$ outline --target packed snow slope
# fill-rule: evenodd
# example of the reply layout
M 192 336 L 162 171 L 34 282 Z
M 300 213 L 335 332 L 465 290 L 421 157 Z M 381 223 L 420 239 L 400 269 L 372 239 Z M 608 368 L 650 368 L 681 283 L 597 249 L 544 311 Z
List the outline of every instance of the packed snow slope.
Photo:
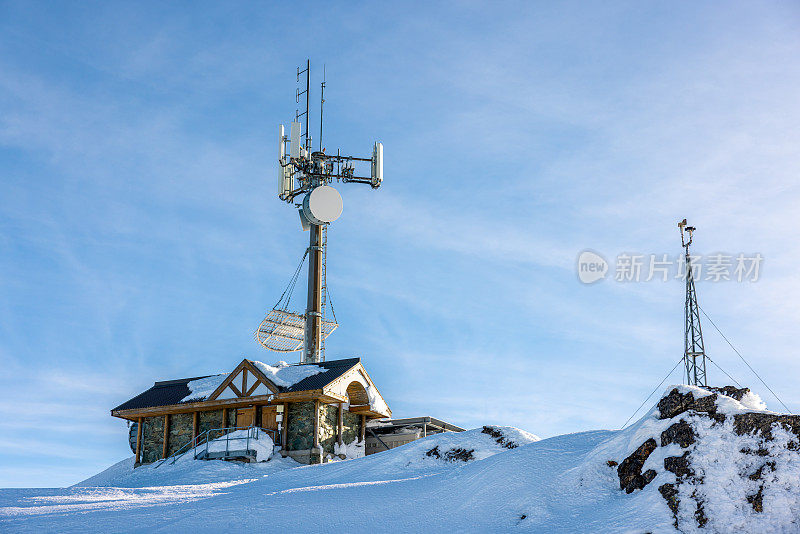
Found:
M 790 442 L 779 416 L 766 411 L 754 396 L 739 401 L 717 393 L 677 386 L 666 390 L 667 408 L 656 406 L 647 415 L 626 430 L 585 432 L 542 439 L 511 427 L 484 427 L 461 433 L 433 435 L 401 447 L 367 457 L 306 467 L 275 456 L 268 462 L 247 464 L 187 460 L 155 469 L 149 465 L 133 470 L 130 458 L 70 489 L 0 489 L 0 532 L 218 532 L 245 528 L 257 531 L 324 532 L 423 532 L 652 533 L 681 531 L 722 532 L 800 532 L 796 522 L 800 502 L 798 453 Z M 771 419 L 772 442 L 765 444 L 763 434 L 737 434 L 735 414 Z M 663 434 L 682 422 L 692 426 L 694 442 L 662 443 Z M 691 474 L 664 469 L 669 457 L 688 458 Z M 775 460 L 775 468 L 758 480 L 750 479 L 757 462 Z M 762 486 L 758 512 L 744 496 Z M 710 517 L 701 528 L 696 522 L 697 499 Z M 674 513 L 675 501 L 664 495 L 663 486 L 674 486 L 679 502 Z M 767 452 L 752 454 L 738 451 L 745 444 Z

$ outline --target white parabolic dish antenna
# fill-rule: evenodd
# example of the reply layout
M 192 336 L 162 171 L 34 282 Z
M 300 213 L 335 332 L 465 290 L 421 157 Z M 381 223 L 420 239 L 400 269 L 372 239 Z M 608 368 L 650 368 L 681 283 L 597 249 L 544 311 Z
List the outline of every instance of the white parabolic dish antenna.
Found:
M 306 195 L 303 201 L 303 212 L 307 219 L 314 224 L 320 225 L 329 223 L 335 221 L 341 215 L 343 208 L 343 202 L 341 196 L 335 188 L 325 185 L 314 188 L 310 193 Z

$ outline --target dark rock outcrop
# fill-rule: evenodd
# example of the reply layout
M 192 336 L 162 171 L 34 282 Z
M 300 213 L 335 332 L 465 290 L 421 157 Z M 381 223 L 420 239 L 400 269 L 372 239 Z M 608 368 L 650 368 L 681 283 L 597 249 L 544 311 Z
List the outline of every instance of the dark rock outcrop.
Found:
M 664 464 L 665 470 L 674 473 L 677 477 L 681 478 L 694 475 L 694 473 L 690 466 L 689 457 L 689 451 L 686 451 L 681 457 L 668 457 L 664 459 Z
M 631 493 L 636 489 L 642 489 L 655 478 L 656 474 L 652 469 L 642 474 L 642 468 L 645 462 L 650 455 L 657 447 L 655 440 L 651 438 L 645 442 L 635 451 L 621 462 L 617 470 L 618 475 L 620 482 L 620 488 L 626 491 L 626 493 Z
M 655 470 L 641 471 L 645 462 L 658 446 L 676 445 L 686 450 L 679 456 L 666 457 L 663 463 L 664 471 L 675 474 L 675 482 L 662 484 L 657 489 L 674 515 L 676 529 L 680 510 L 691 513 L 697 526 L 702 528 L 709 523 L 708 510 L 710 504 L 704 501 L 703 485 L 716 483 L 706 478 L 707 474 L 693 466 L 693 455 L 706 432 L 730 432 L 732 427 L 735 434 L 748 437 L 749 444 L 740 448 L 739 453 L 754 458 L 744 464 L 750 466 L 741 476 L 759 484 L 758 490 L 738 497 L 746 500 L 758 514 L 764 511 L 764 494 L 775 487 L 776 461 L 769 459 L 776 449 L 776 445 L 768 443 L 775 440 L 776 429 L 782 429 L 797 437 L 779 446 L 782 451 L 800 451 L 800 416 L 775 414 L 757 411 L 727 415 L 720 413 L 718 401 L 724 396 L 741 402 L 751 390 L 727 386 L 718 388 L 705 388 L 709 394 L 698 398 L 690 391 L 683 393 L 676 387 L 658 401 L 659 420 L 677 419 L 660 436 L 660 443 L 651 437 L 620 463 L 617 470 L 621 488 L 628 493 L 643 488 L 658 476 Z M 711 421 L 711 425 L 700 423 L 703 419 Z M 681 492 L 686 502 L 681 502 Z
M 800 437 L 800 416 L 794 415 L 781 415 L 756 412 L 750 412 L 748 413 L 738 414 L 734 416 L 734 431 L 739 435 L 744 435 L 757 433 L 768 441 L 773 439 L 772 429 L 774 424 L 778 423 L 781 427 L 799 437 Z
M 667 502 L 668 506 L 673 513 L 673 514 L 677 514 L 679 507 L 678 490 L 674 484 L 662 484 L 658 489 L 662 496 Z
M 511 449 L 517 448 L 519 445 L 515 442 L 507 437 L 500 428 L 492 426 L 483 426 L 482 433 L 487 434 L 494 438 L 497 443 L 506 448 Z
M 763 486 L 760 486 L 758 491 L 756 494 L 748 496 L 747 500 L 752 506 L 755 512 L 759 513 L 763 513 Z
M 717 413 L 717 409 L 716 402 L 718 398 L 718 394 L 716 393 L 695 399 L 692 393 L 681 394 L 676 388 L 660 400 L 658 404 L 660 419 L 671 419 L 681 414 L 691 411 L 709 414 L 711 417 L 719 422 L 723 422 L 725 419 L 724 415 Z M 745 387 L 745 392 L 750 391 Z
M 683 419 L 681 419 L 678 423 L 674 423 L 661 434 L 661 447 L 674 443 L 676 443 L 685 449 L 695 442 L 695 435 L 692 426 Z
M 750 392 L 750 388 L 737 388 L 733 386 L 726 386 L 722 387 L 707 387 L 706 389 L 734 399 L 741 402 L 745 395 Z
M 694 405 L 694 396 L 690 393 L 682 394 L 675 388 L 669 394 L 661 398 L 658 403 L 659 413 L 659 419 L 670 419 L 687 411 Z
M 437 444 L 434 448 L 427 451 L 426 456 L 444 460 L 452 462 L 459 461 L 467 462 L 474 459 L 474 449 L 454 448 L 441 453 Z

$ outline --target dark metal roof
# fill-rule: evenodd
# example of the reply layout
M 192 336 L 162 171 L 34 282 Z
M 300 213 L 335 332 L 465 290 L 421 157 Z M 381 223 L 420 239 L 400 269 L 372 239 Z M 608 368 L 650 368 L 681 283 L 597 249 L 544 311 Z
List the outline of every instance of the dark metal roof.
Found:
M 192 393 L 187 385 L 190 381 L 208 377 L 213 375 L 204 376 L 174 380 L 155 382 L 153 386 L 149 389 L 113 409 L 112 411 L 144 408 L 180 404 L 183 398 Z
M 182 400 L 190 394 L 188 382 L 215 375 L 206 375 L 204 376 L 156 382 L 151 388 L 138 395 L 113 409 L 112 411 L 147 408 L 180 404 Z M 322 367 L 324 371 L 306 378 L 288 388 L 278 386 L 279 392 L 291 392 L 321 389 L 335 380 L 360 362 L 360 358 L 352 358 L 348 359 L 335 360 L 313 364 Z M 190 401 L 195 403 L 198 399 Z

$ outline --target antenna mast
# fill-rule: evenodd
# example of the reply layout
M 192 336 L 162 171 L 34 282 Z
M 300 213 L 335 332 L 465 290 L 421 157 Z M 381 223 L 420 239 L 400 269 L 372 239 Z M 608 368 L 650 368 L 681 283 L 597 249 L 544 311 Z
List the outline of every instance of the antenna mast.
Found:
M 329 321 L 324 317 L 326 286 L 326 268 L 327 225 L 336 220 L 342 212 L 342 200 L 337 190 L 330 186 L 333 182 L 369 184 L 374 190 L 381 186 L 383 175 L 383 146 L 379 141 L 374 144 L 371 158 L 366 158 L 342 155 L 339 149 L 335 155 L 325 154 L 322 146 L 324 90 L 326 84 L 324 78 L 321 87 L 320 116 L 320 150 L 312 153 L 309 130 L 310 59 L 305 70 L 297 69 L 297 83 L 303 73 L 306 77 L 305 91 L 296 90 L 296 103 L 303 94 L 306 98 L 306 108 L 304 114 L 297 110 L 287 138 L 283 124 L 279 129 L 279 199 L 298 207 L 303 229 L 310 232 L 307 253 L 309 259 L 307 305 L 304 319 L 302 363 L 317 363 L 324 355 L 324 339 L 336 326 L 335 320 Z M 266 349 L 277 350 L 297 339 L 297 315 L 284 310 L 274 310 L 264 319 L 255 336 Z M 356 164 L 363 165 L 362 161 L 370 163 L 370 176 L 356 175 Z M 302 143 L 300 117 L 305 116 L 305 135 Z M 302 195 L 302 203 L 294 204 L 295 198 Z M 288 154 L 285 147 L 288 141 L 289 145 Z
M 685 346 L 684 359 L 687 381 L 689 385 L 707 387 L 706 366 L 706 358 L 700 321 L 699 308 L 695 286 L 689 248 L 692 242 L 695 227 L 687 226 L 687 219 L 677 223 L 681 233 L 682 246 L 684 249 L 686 274 L 684 328 L 685 337 L 684 342 Z

